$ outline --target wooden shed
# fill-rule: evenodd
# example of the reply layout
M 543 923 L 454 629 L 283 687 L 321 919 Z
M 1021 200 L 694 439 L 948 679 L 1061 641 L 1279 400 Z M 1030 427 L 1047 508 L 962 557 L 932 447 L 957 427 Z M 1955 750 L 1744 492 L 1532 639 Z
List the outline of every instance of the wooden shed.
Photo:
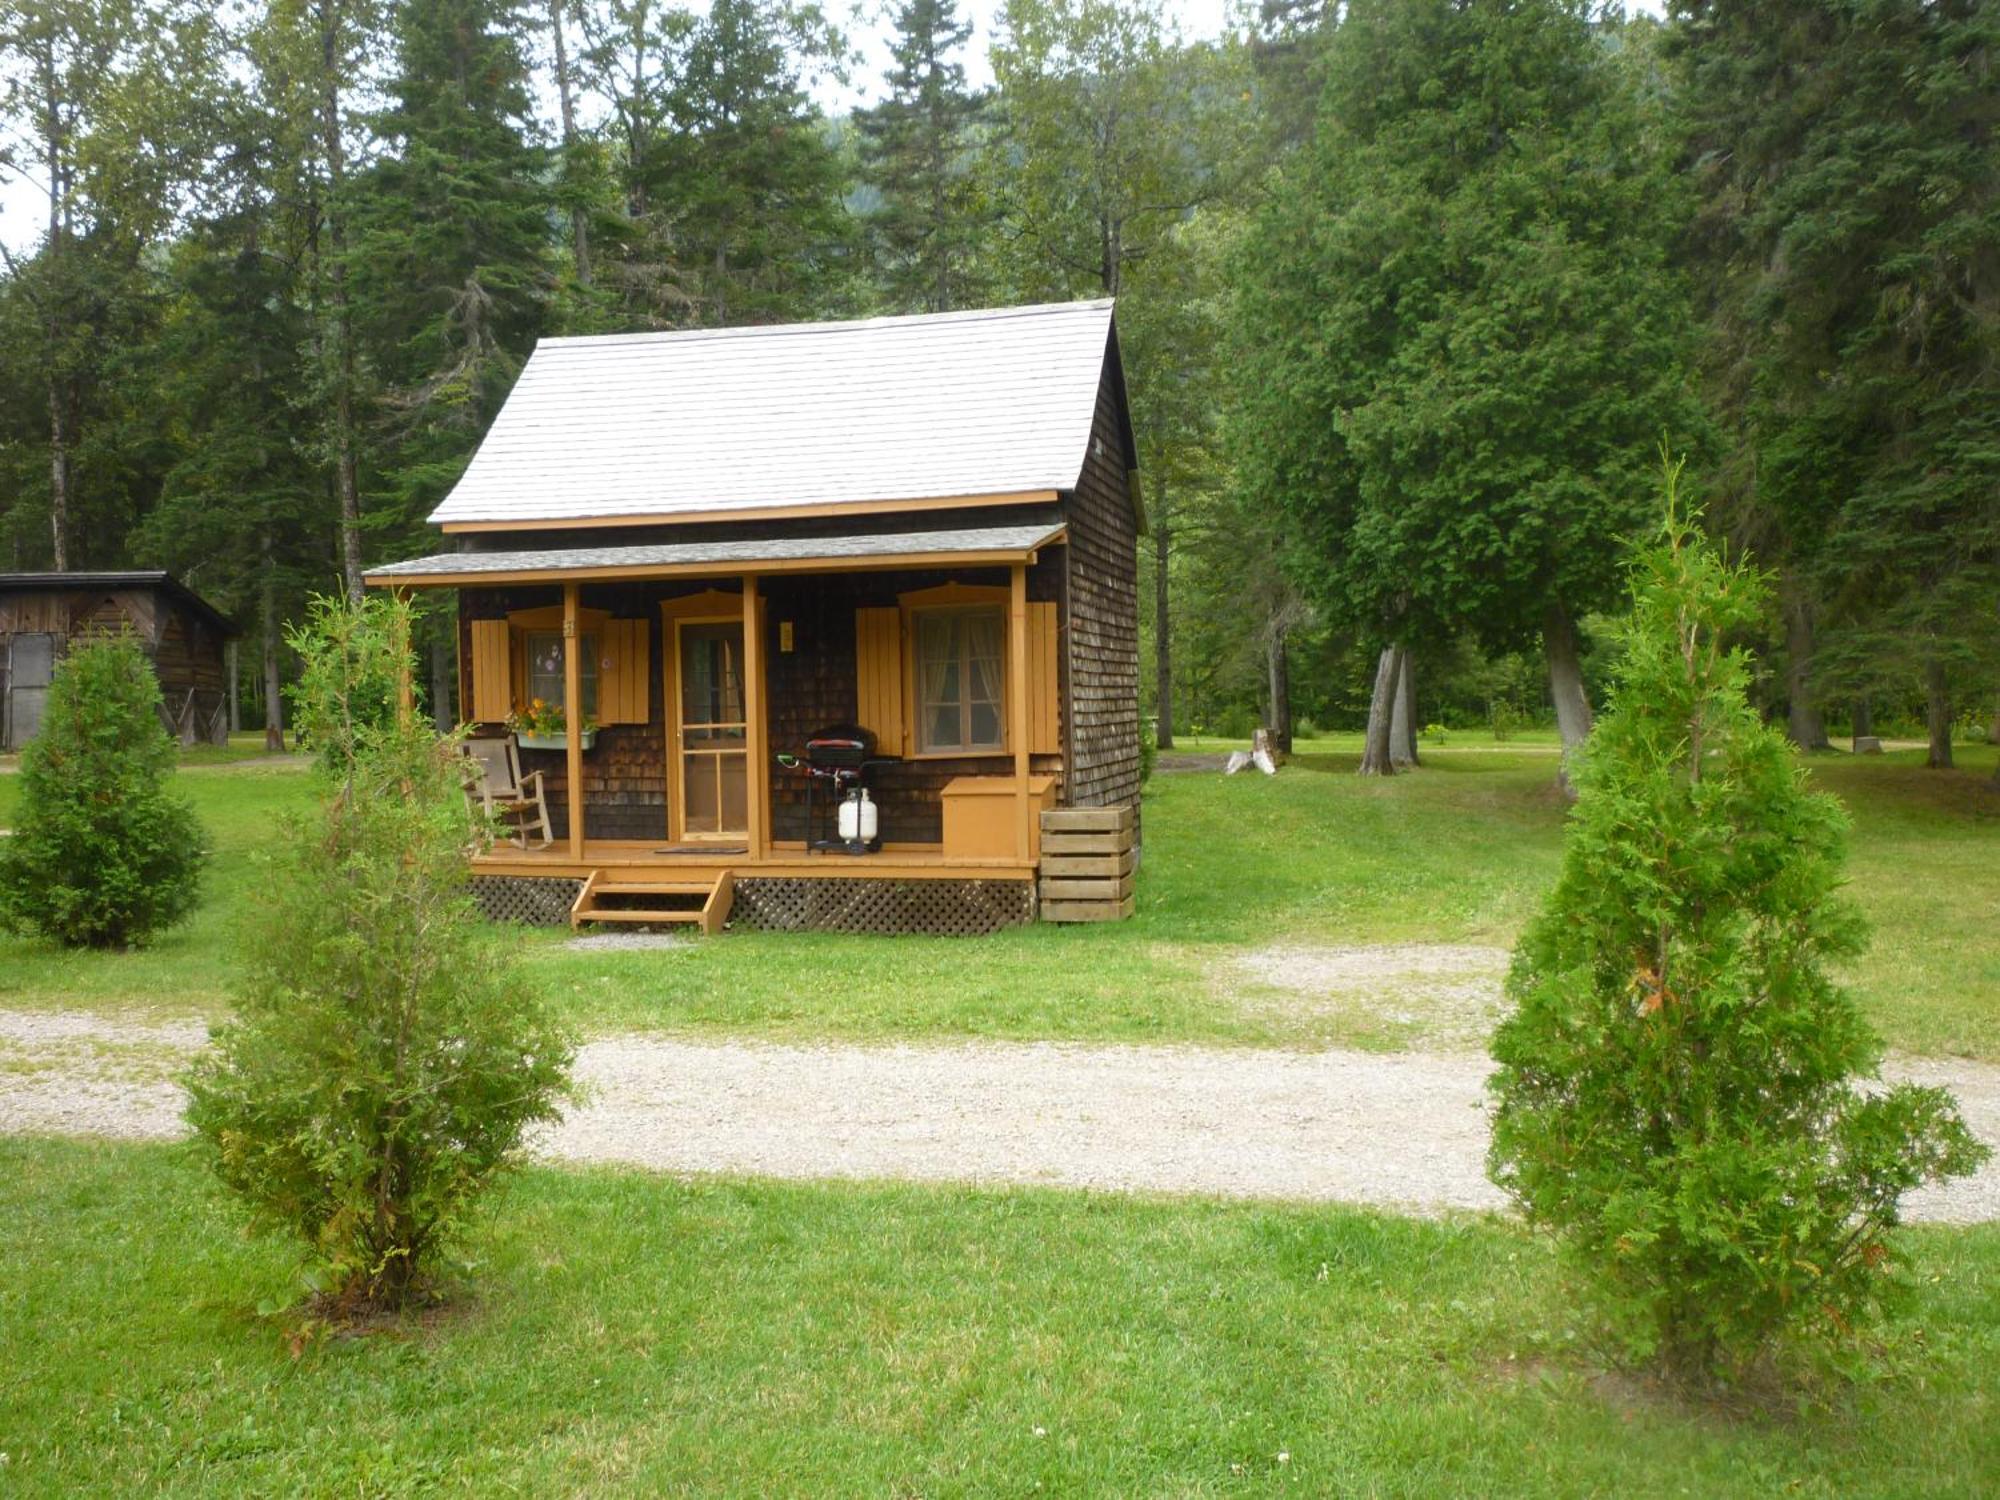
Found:
M 371 571 L 374 587 L 455 589 L 459 600 L 461 709 L 478 733 L 497 736 L 534 700 L 580 706 L 553 747 L 530 737 L 518 758 L 544 775 L 555 838 L 545 847 L 500 846 L 477 858 L 476 887 L 495 912 L 634 918 L 679 899 L 764 925 L 979 931 L 1042 915 L 1097 918 L 1129 914 L 1140 774 L 1136 548 L 1143 517 L 1112 303 L 1096 301 L 868 321 L 542 341 L 456 489 L 433 515 L 451 549 Z M 842 840 L 814 749 L 830 731 L 860 731 L 877 840 Z
M 226 743 L 229 728 L 231 643 L 241 634 L 231 621 L 164 571 L 0 574 L 0 749 L 16 750 L 38 731 L 47 691 L 59 662 L 73 643 L 130 633 L 152 663 L 162 689 L 164 726 L 184 743 Z

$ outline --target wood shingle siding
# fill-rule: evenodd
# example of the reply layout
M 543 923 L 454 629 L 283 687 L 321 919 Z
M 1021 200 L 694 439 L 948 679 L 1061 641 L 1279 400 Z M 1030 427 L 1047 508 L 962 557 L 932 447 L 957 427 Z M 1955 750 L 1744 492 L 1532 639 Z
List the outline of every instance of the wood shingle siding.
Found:
M 1137 515 L 1126 467 L 1127 450 L 1116 399 L 1115 367 L 1107 363 L 1089 449 L 1080 478 L 1066 508 L 1069 530 L 1067 578 L 1069 621 L 1066 661 L 1069 682 L 1071 783 L 1065 805 L 1116 806 L 1137 803 L 1140 785 L 1138 653 Z

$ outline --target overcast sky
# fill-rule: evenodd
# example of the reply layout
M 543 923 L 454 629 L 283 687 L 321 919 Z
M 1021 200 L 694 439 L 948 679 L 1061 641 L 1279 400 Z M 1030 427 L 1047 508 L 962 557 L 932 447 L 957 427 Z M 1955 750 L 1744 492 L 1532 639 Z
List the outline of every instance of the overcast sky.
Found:
M 861 9 L 845 22 L 849 37 L 860 56 L 844 86 L 827 79 L 815 91 L 823 108 L 839 110 L 879 98 L 882 76 L 888 65 L 887 41 L 892 32 L 889 0 L 861 0 Z M 32 248 L 46 220 L 47 202 L 35 176 L 8 176 L 0 184 L 0 243 L 17 252 Z M 961 0 L 961 9 L 973 21 L 974 33 L 965 58 L 969 81 L 980 87 L 992 82 L 986 58 L 1001 0 Z M 1234 6 L 1231 0 L 1164 0 L 1164 10 L 1175 20 L 1186 38 L 1219 36 Z M 1664 0 L 1627 0 L 1628 9 L 1659 14 Z M 826 0 L 829 12 L 839 16 L 847 13 L 852 0 Z M 544 111 L 545 123 L 552 129 L 555 111 L 550 99 Z M 706 10 L 706 0 L 685 0 L 691 10 Z

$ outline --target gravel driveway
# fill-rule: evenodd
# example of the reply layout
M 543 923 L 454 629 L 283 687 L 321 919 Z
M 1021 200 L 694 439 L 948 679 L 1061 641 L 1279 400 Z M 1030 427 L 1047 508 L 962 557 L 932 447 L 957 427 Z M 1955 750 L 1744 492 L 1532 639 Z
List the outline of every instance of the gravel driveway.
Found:
M 1475 1052 L 1323 1052 L 982 1042 L 899 1046 L 795 1045 L 622 1037 L 587 1044 L 577 1070 L 592 1092 L 586 1104 L 536 1142 L 539 1154 L 558 1160 L 613 1162 L 670 1172 L 710 1172 L 798 1178 L 889 1178 L 1339 1201 L 1420 1213 L 1498 1207 L 1501 1199 L 1484 1178 L 1486 1057 Z M 199 1024 L 144 1026 L 100 1017 L 0 1012 L 0 1130 L 165 1139 L 181 1134 L 180 1094 L 167 1075 L 204 1035 Z M 1952 1086 L 1977 1134 L 2000 1141 L 2000 1068 L 1969 1062 L 1896 1059 L 1889 1076 Z M 2000 1219 L 2000 1166 L 1910 1199 L 1911 1218 L 1958 1223 Z

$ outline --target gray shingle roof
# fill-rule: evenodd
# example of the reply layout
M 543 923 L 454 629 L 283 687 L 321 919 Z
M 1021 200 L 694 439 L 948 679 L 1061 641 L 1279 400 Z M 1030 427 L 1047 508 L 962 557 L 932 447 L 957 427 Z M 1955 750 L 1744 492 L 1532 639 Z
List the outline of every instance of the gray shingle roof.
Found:
M 938 498 L 1072 488 L 1084 463 L 1112 321 L 1112 302 L 1098 301 L 840 323 L 542 340 L 457 486 L 429 519 L 438 523 L 504 523 Z
M 523 551 L 449 552 L 378 567 L 365 574 L 371 583 L 392 584 L 402 580 L 476 580 L 494 575 L 585 576 L 626 574 L 652 569 L 683 574 L 799 567 L 823 562 L 836 566 L 877 562 L 887 566 L 918 555 L 942 560 L 1021 557 L 1060 538 L 1062 523 L 1046 517 L 1031 524 L 996 527 L 944 529 L 886 535 L 839 535 Z

